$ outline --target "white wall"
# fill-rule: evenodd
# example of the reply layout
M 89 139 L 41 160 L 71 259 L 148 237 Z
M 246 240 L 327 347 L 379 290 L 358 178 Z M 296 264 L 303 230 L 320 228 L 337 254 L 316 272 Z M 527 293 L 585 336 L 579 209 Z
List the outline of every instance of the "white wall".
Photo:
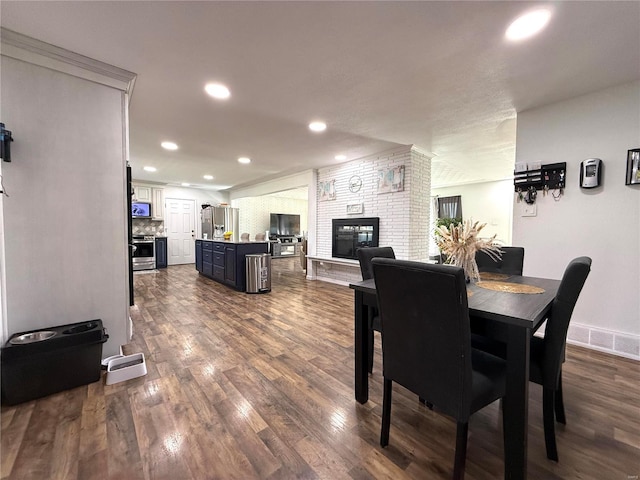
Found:
M 13 133 L 12 162 L 2 165 L 3 184 L 8 195 L 2 202 L 3 213 L 5 282 L 4 297 L 8 335 L 22 331 L 101 318 L 111 337 L 103 349 L 104 356 L 118 353 L 120 345 L 127 343 L 128 293 L 126 223 L 125 122 L 126 95 L 120 90 L 4 56 L 3 49 L 1 94 L 2 120 Z
M 513 179 L 480 183 L 432 189 L 432 195 L 443 197 L 461 195 L 463 216 L 465 220 L 469 219 L 487 224 L 482 231 L 482 237 L 490 237 L 497 234 L 496 240 L 505 245 L 512 245 L 512 217 L 514 192 Z
M 263 195 L 265 196 L 239 198 L 232 201 L 232 206 L 239 208 L 239 215 L 240 233 L 249 233 L 252 240 L 257 233 L 264 233 L 270 229 L 270 214 L 274 213 L 295 214 L 300 215 L 300 235 L 308 230 L 308 199 L 303 199 L 289 198 L 282 196 L 277 196 Z
M 524 270 L 527 275 L 560 278 L 568 262 L 574 257 L 586 255 L 593 259 L 592 270 L 573 314 L 569 337 L 571 341 L 637 358 L 640 353 L 640 240 L 640 186 L 624 186 L 627 150 L 640 147 L 640 81 L 520 113 L 517 128 L 517 162 L 567 163 L 567 184 L 564 195 L 558 202 L 549 196 L 538 195 L 536 217 L 520 217 L 521 203 L 514 204 L 513 243 L 526 248 Z M 579 163 L 593 157 L 602 159 L 605 167 L 603 187 L 591 190 L 579 189 Z

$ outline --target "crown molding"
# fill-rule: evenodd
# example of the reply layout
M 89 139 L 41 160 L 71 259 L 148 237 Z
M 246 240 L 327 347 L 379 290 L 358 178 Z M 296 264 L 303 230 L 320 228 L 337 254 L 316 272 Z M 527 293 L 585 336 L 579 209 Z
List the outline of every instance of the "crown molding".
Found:
M 38 40 L 5 28 L 0 28 L 0 54 L 12 58 L 54 70 L 121 90 L 128 95 L 130 100 L 137 75 L 128 71 Z

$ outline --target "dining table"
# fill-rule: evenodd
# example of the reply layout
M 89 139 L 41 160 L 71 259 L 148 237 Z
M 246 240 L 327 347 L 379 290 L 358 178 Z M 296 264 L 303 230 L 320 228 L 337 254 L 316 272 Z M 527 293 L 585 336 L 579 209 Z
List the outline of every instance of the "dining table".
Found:
M 490 337 L 492 332 L 499 332 L 499 340 L 506 341 L 506 361 L 507 365 L 506 398 L 503 404 L 503 413 L 505 417 L 504 448 L 504 479 L 523 480 L 527 478 L 527 453 L 530 341 L 531 337 L 544 322 L 548 315 L 560 284 L 559 280 L 514 275 L 504 279 L 504 283 L 540 288 L 541 293 L 516 293 L 485 288 L 481 287 L 482 283 L 471 282 L 467 284 L 468 305 L 472 332 L 474 328 L 474 322 L 483 323 L 482 327 Z M 368 315 L 372 307 L 377 307 L 375 279 L 371 279 L 349 284 L 355 295 L 355 399 L 362 404 L 368 402 L 368 373 L 369 328 Z

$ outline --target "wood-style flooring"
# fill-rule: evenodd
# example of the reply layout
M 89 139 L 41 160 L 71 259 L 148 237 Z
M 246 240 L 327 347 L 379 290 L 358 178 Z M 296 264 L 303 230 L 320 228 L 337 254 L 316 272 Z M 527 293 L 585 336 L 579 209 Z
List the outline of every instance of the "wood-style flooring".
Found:
M 144 352 L 149 373 L 144 377 L 108 386 L 102 381 L 12 407 L 2 407 L 1 479 L 29 480 L 156 479 L 445 479 L 451 477 L 455 437 L 455 422 L 420 404 L 414 395 L 394 385 L 390 445 L 384 449 L 379 446 L 382 394 L 380 341 L 378 336 L 368 404 L 360 405 L 354 400 L 353 292 L 347 287 L 305 279 L 297 258 L 273 260 L 272 293 L 253 295 L 238 292 L 198 275 L 192 265 L 174 266 L 152 274 L 135 275 L 136 306 L 131 309 L 135 335 L 124 353 Z M 563 374 L 567 425 L 556 427 L 560 463 L 546 460 L 543 437 L 540 386 L 530 385 L 529 472 L 530 479 L 637 479 L 640 472 L 640 363 L 569 345 Z M 503 477 L 501 413 L 497 402 L 474 415 L 470 421 L 466 479 L 493 480 Z

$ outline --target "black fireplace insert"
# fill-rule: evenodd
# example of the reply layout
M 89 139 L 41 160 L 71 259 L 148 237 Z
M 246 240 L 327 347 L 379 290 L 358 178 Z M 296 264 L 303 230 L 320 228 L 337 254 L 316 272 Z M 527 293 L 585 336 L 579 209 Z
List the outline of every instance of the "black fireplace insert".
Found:
M 357 259 L 356 252 L 357 248 L 370 247 L 377 247 L 379 239 L 379 217 L 369 217 L 365 218 L 332 219 L 332 257 L 352 259 Z

